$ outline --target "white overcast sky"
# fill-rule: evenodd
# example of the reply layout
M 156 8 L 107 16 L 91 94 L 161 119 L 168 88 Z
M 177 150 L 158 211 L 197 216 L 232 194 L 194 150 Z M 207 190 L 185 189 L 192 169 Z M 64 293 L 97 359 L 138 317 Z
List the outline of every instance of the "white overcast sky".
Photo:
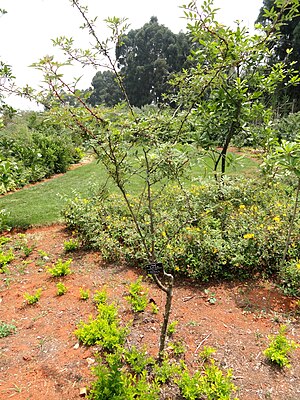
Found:
M 69 0 L 0 0 L 0 8 L 6 9 L 8 13 L 0 17 L 0 59 L 11 65 L 18 84 L 22 86 L 28 84 L 34 87 L 38 87 L 41 77 L 40 73 L 28 66 L 46 55 L 51 55 L 55 53 L 51 40 L 60 36 L 74 37 L 84 47 L 88 47 L 88 41 L 83 40 L 83 32 L 79 27 L 82 21 L 75 9 L 71 7 Z M 136 0 L 81 0 L 81 3 L 89 6 L 91 16 L 98 16 L 99 23 L 109 16 L 127 17 L 132 29 L 138 28 L 150 20 L 150 16 L 157 16 L 159 23 L 163 24 L 176 33 L 185 29 L 186 23 L 183 18 L 183 10 L 178 6 L 188 3 L 188 0 L 150 0 L 146 1 Z M 222 23 L 230 25 L 236 20 L 243 21 L 244 25 L 252 28 L 264 0 L 215 0 L 215 8 L 220 8 L 219 19 Z M 81 86 L 85 88 L 89 87 L 96 70 L 84 70 L 70 72 L 70 76 L 83 75 Z M 31 106 L 15 99 L 9 99 L 8 103 L 18 108 L 31 108 Z M 104 23 L 97 33 L 101 36 L 101 32 L 104 28 Z M 202 0 L 198 0 L 199 5 Z

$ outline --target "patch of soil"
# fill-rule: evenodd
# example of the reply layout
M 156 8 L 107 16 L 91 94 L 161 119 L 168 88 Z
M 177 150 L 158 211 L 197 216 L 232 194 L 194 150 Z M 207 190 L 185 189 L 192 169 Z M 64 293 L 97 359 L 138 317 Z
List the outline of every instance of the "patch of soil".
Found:
M 34 249 L 28 257 L 18 255 L 9 266 L 9 271 L 0 275 L 0 320 L 16 325 L 17 330 L 15 334 L 0 339 L 0 399 L 61 400 L 80 399 L 80 389 L 88 387 L 93 379 L 91 367 L 95 362 L 95 348 L 89 348 L 78 344 L 74 332 L 79 321 L 88 319 L 88 315 L 95 314 L 95 307 L 92 301 L 93 293 L 106 287 L 110 299 L 119 305 L 119 314 L 124 324 L 133 318 L 129 342 L 141 347 L 145 345 L 152 356 L 157 354 L 160 329 L 166 296 L 149 280 L 145 278 L 144 285 L 148 287 L 150 296 L 158 306 L 160 311 L 157 315 L 151 314 L 151 307 L 134 317 L 124 297 L 127 293 L 128 285 L 144 272 L 138 269 L 129 268 L 123 265 L 109 265 L 103 262 L 99 253 L 82 251 L 66 254 L 62 243 L 72 235 L 61 225 L 26 230 L 28 246 L 34 245 Z M 235 385 L 239 387 L 237 395 L 241 400 L 272 399 L 277 400 L 300 400 L 300 349 L 294 352 L 291 359 L 292 365 L 290 369 L 278 370 L 267 363 L 262 351 L 268 346 L 268 335 L 278 332 L 280 324 L 288 325 L 288 337 L 300 341 L 299 308 L 295 300 L 282 295 L 271 283 L 263 282 L 207 285 L 176 279 L 171 320 L 177 320 L 178 324 L 173 340 L 181 340 L 186 348 L 185 360 L 191 369 L 195 368 L 198 353 L 207 345 L 216 348 L 215 358 L 222 368 L 232 368 Z M 60 279 L 69 288 L 64 296 L 56 296 L 56 284 L 59 280 L 50 276 L 45 269 L 60 258 L 65 259 L 73 258 L 71 266 L 72 274 Z M 43 288 L 41 298 L 35 305 L 25 305 L 24 292 L 32 294 L 39 288 Z M 87 301 L 80 300 L 80 288 L 89 289 L 91 294 Z M 15 242 L 19 238 L 17 231 L 9 234 Z

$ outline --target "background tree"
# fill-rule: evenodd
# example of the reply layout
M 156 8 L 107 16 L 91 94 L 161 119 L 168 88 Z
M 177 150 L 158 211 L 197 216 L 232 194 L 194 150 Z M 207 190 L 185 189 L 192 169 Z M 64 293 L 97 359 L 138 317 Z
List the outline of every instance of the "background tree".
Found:
M 278 61 L 282 61 L 286 63 L 294 63 L 294 68 L 300 72 L 300 17 L 299 13 L 294 14 L 292 18 L 287 18 L 284 24 L 279 25 L 280 37 L 275 41 L 270 43 L 270 47 L 272 50 L 272 57 L 269 58 L 270 65 Z M 282 84 L 279 87 L 275 94 L 274 101 L 280 113 L 289 112 L 295 112 L 300 110 L 300 95 L 299 88 Z M 271 23 L 272 9 L 279 13 L 280 9 L 280 4 L 274 0 L 264 0 L 257 21 L 265 26 Z M 288 10 L 282 11 L 286 15 Z M 298 12 L 299 10 L 299 4 L 298 6 Z
M 113 106 L 117 104 L 125 99 L 123 94 L 116 80 L 115 73 L 109 70 L 105 71 L 98 71 L 92 80 L 92 93 L 89 99 L 90 104 L 94 106 L 94 105 L 99 104 L 104 104 L 107 106 Z
M 123 38 L 123 44 L 117 48 L 117 57 L 123 80 L 130 102 L 134 105 L 139 107 L 148 104 L 161 102 L 164 94 L 168 89 L 167 81 L 170 75 L 174 72 L 180 71 L 184 65 L 190 52 L 190 43 L 188 37 L 183 33 L 175 34 L 169 29 L 163 25 L 159 24 L 156 17 L 151 17 L 150 22 L 138 29 L 129 31 L 127 35 Z
M 179 88 L 179 93 L 175 98 L 179 109 L 185 108 L 186 112 L 182 124 L 189 120 L 193 131 L 193 138 L 202 147 L 212 150 L 214 162 L 214 171 L 217 175 L 219 165 L 222 177 L 225 171 L 227 160 L 227 153 L 229 146 L 232 142 L 239 145 L 250 144 L 259 124 L 261 136 L 267 136 L 268 121 L 272 118 L 272 110 L 265 106 L 264 99 L 273 94 L 279 84 L 285 80 L 296 85 L 300 81 L 296 71 L 286 67 L 284 63 L 279 61 L 270 66 L 264 61 L 273 55 L 269 45 L 281 37 L 277 28 L 297 12 L 296 2 L 292 0 L 284 3 L 281 14 L 275 11 L 269 14 L 272 23 L 258 34 L 250 35 L 247 29 L 237 24 L 235 28 L 227 27 L 215 20 L 216 10 L 213 9 L 213 1 L 207 0 L 199 10 L 196 1 L 190 2 L 188 6 L 184 6 L 185 14 L 189 22 L 188 27 L 191 36 L 196 45 L 192 54 L 192 66 L 176 77 L 173 81 L 174 86 Z

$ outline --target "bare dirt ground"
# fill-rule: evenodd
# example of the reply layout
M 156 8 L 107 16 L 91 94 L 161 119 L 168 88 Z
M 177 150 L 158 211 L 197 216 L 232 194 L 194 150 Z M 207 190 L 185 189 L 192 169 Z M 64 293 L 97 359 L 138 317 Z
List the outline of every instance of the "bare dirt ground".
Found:
M 49 400 L 71 400 L 80 398 L 80 389 L 87 387 L 94 378 L 90 370 L 95 361 L 94 348 L 88 348 L 78 344 L 74 332 L 79 321 L 86 321 L 89 315 L 96 313 L 92 299 L 93 293 L 106 287 L 110 299 L 119 305 L 119 314 L 124 323 L 134 318 L 129 305 L 124 298 L 128 290 L 128 284 L 145 273 L 141 270 L 128 268 L 124 265 L 108 265 L 101 260 L 100 254 L 81 250 L 70 254 L 64 251 L 63 242 L 72 236 L 61 224 L 48 227 L 30 229 L 24 232 L 29 247 L 35 246 L 28 257 L 19 255 L 9 264 L 7 272 L 0 275 L 0 321 L 14 324 L 17 329 L 14 334 L 0 339 L 0 399 Z M 300 343 L 300 310 L 296 300 L 284 296 L 272 284 L 265 282 L 255 282 L 206 285 L 176 278 L 171 320 L 178 320 L 175 340 L 183 340 L 186 350 L 185 360 L 192 370 L 198 354 L 205 345 L 214 347 L 217 351 L 215 357 L 222 368 L 233 368 L 234 382 L 239 389 L 237 395 L 242 400 L 270 399 L 275 400 L 300 400 L 300 349 L 294 352 L 291 359 L 291 368 L 281 371 L 268 364 L 262 352 L 268 346 L 268 335 L 278 332 L 280 324 L 287 324 L 288 336 Z M 134 320 L 129 340 L 140 346 L 146 345 L 149 353 L 156 356 L 165 298 L 163 293 L 149 280 L 145 279 L 144 283 L 149 289 L 149 295 L 156 303 L 161 311 L 155 316 L 149 308 Z M 45 267 L 49 266 L 59 258 L 65 259 L 73 258 L 71 268 L 73 273 L 61 279 L 68 288 L 67 294 L 60 296 L 55 295 L 57 279 L 50 276 Z M 27 305 L 24 300 L 24 292 L 34 293 L 38 288 L 42 288 L 41 298 L 35 305 Z M 80 299 L 80 288 L 89 289 L 91 294 L 87 302 Z M 7 235 L 15 242 L 19 237 L 16 231 Z

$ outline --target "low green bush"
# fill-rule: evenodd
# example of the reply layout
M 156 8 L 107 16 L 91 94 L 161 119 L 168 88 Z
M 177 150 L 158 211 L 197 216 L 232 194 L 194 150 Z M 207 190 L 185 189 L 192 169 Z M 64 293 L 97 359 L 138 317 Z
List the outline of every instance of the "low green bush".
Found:
M 288 339 L 286 336 L 286 326 L 281 326 L 278 334 L 273 336 L 269 337 L 270 342 L 268 348 L 264 352 L 264 354 L 269 361 L 274 364 L 281 368 L 286 367 L 290 367 L 290 362 L 289 357 L 292 352 L 299 346 L 292 340 Z
M 293 192 L 290 187 L 278 183 L 272 184 L 262 181 L 235 179 L 225 183 L 221 189 L 213 182 L 204 182 L 185 188 L 185 194 L 177 187 L 171 187 L 160 202 L 153 204 L 155 215 L 155 250 L 167 271 L 206 281 L 213 279 L 247 278 L 256 275 L 271 275 L 278 272 L 285 245 L 290 216 L 293 205 Z M 132 264 L 143 265 L 147 263 L 147 255 L 138 235 L 133 221 L 120 196 L 114 194 L 105 198 L 95 196 L 85 200 L 78 196 L 68 201 L 64 211 L 64 215 L 67 225 L 78 233 L 80 240 L 88 247 L 100 249 L 104 258 L 113 261 L 122 259 Z M 130 197 L 132 206 L 138 208 L 139 224 L 146 243 L 150 246 L 152 237 L 149 224 L 149 214 L 147 208 L 143 209 L 136 198 Z M 297 215 L 287 256 L 288 260 L 300 258 L 300 219 Z
M 297 260 L 291 260 L 287 263 L 284 265 L 279 274 L 279 285 L 284 292 L 286 294 L 298 297 L 300 296 L 300 261 L 299 259 Z
M 79 135 L 77 137 L 70 131 L 52 123 L 46 115 L 34 113 L 25 113 L 21 116 L 16 116 L 5 128 L 0 131 L 0 193 L 4 193 L 21 187 L 30 182 L 35 182 L 52 175 L 58 173 L 66 172 L 70 164 L 77 162 L 81 159 L 83 154 L 80 148 L 82 140 Z

